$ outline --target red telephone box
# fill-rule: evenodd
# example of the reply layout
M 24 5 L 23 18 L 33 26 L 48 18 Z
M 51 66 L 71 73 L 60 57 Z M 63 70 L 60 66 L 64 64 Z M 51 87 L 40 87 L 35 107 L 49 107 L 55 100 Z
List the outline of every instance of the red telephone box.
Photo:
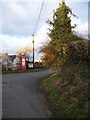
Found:
M 25 55 L 21 55 L 20 58 L 20 70 L 26 70 L 27 69 L 26 66 L 26 56 Z

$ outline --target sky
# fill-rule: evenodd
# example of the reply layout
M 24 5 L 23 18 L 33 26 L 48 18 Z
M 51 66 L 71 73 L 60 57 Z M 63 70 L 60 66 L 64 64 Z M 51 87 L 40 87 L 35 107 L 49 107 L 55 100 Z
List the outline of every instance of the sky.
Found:
M 0 52 L 8 52 L 8 54 L 16 54 L 17 50 L 25 46 L 30 46 L 32 49 L 32 35 L 34 31 L 35 27 L 39 14 L 43 0 L 0 0 Z M 36 50 L 35 55 L 35 59 L 38 59 L 40 56 L 37 51 L 38 51 L 41 46 L 48 40 L 48 34 L 47 36 L 49 25 L 45 22 L 49 19 L 52 20 L 53 12 L 56 8 L 58 8 L 60 0 L 44 0 L 44 4 L 39 21 L 38 22 L 36 30 L 34 34 L 35 35 L 34 39 L 35 43 L 35 48 Z M 73 13 L 77 15 L 77 18 L 71 17 L 72 21 L 71 23 L 72 25 L 77 24 L 77 26 L 75 29 L 75 30 L 77 33 L 86 37 L 88 36 L 88 1 L 90 0 L 65 0 L 66 4 L 72 9 Z

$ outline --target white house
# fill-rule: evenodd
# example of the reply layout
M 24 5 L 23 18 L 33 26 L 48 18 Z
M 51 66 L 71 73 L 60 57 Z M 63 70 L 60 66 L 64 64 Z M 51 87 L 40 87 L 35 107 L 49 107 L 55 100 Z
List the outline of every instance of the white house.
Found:
M 19 69 L 20 65 L 20 60 L 18 56 L 16 56 L 16 57 L 13 61 L 13 70 L 18 69 Z

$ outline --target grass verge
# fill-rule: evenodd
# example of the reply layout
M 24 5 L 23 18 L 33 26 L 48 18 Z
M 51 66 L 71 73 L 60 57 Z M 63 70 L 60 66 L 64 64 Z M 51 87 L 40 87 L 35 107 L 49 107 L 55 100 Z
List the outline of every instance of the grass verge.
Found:
M 0 72 L 3 74 L 7 74 L 20 73 L 24 73 L 33 72 L 37 72 L 45 69 L 29 69 L 27 70 L 5 70 Z
M 88 66 L 87 62 L 82 62 L 84 63 L 79 63 L 71 65 L 69 64 L 63 66 L 61 70 L 54 74 L 49 76 L 43 80 L 40 80 L 38 84 L 40 89 L 41 90 L 45 93 L 46 93 L 47 98 L 50 103 L 52 107 L 53 112 L 54 110 L 55 117 L 60 118 L 89 118 L 90 116 L 88 112 L 89 110 L 90 97 L 88 88 L 89 76 L 88 78 L 89 73 L 88 72 L 90 68 Z

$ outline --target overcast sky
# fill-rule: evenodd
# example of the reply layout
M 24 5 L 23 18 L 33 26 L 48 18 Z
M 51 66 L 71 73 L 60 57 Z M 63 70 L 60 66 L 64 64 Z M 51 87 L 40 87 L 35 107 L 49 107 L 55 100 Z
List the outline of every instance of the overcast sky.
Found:
M 16 51 L 20 48 L 24 47 L 25 46 L 32 46 L 32 41 L 31 37 L 34 30 L 39 13 L 42 3 L 43 0 L 4 0 L 0 0 L 0 51 L 7 52 L 10 54 L 16 54 Z M 49 28 L 48 24 L 46 24 L 47 19 L 52 19 L 53 11 L 54 10 L 58 7 L 60 0 L 44 0 L 45 1 L 44 4 L 40 18 L 35 32 L 35 48 L 38 49 L 43 43 L 47 41 L 48 35 L 47 37 L 48 28 Z M 72 18 L 72 25 L 75 24 L 77 24 L 78 25 L 75 30 L 76 31 L 80 34 L 86 35 L 87 37 L 88 27 L 88 1 L 90 0 L 66 0 L 67 5 L 72 9 L 73 13 L 77 15 L 79 17 L 77 18 Z M 38 55 L 37 53 L 35 58 L 38 59 Z

